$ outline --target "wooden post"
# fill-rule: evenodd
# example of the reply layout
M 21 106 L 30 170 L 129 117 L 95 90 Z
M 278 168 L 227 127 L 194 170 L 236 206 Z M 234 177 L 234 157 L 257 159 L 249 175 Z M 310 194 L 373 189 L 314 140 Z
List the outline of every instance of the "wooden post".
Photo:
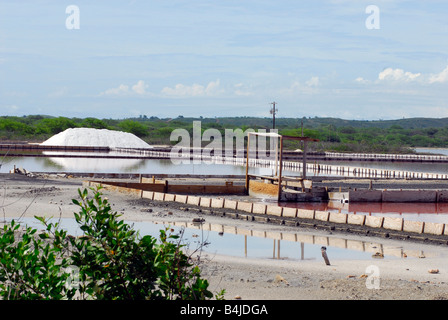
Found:
M 305 259 L 304 254 L 304 243 L 302 242 L 300 243 L 301 247 L 301 260 L 304 260 Z
M 307 142 L 305 139 L 304 143 L 303 154 L 303 175 L 302 173 L 303 179 L 306 179 L 306 163 L 307 147 Z
M 322 255 L 325 261 L 326 265 L 330 265 L 330 262 L 327 256 L 326 251 L 326 247 L 325 246 L 321 247 L 321 249 Z
M 249 177 L 248 173 L 249 163 L 249 151 L 250 137 L 250 133 L 249 131 L 247 136 L 248 138 L 247 143 L 246 160 L 246 183 L 245 181 L 246 193 L 248 196 L 249 192 Z
M 273 243 L 273 259 L 275 259 L 275 247 L 276 241 L 274 238 Z
M 277 256 L 279 260 L 280 258 L 280 240 L 277 240 Z
M 282 200 L 281 199 L 282 185 L 282 167 L 283 165 L 282 161 L 283 145 L 283 139 L 281 135 L 280 137 L 280 149 L 279 166 L 278 185 L 278 201 Z

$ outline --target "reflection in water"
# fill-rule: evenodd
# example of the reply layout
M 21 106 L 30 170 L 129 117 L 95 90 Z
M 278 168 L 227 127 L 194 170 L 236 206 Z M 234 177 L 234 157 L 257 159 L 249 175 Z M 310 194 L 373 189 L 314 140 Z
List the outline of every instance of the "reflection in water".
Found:
M 99 156 L 95 158 L 45 157 L 3 157 L 3 164 L 0 168 L 1 172 L 9 172 L 14 166 L 24 168 L 32 172 L 85 172 L 108 173 L 139 173 L 164 174 L 168 173 L 175 174 L 205 174 L 240 175 L 245 174 L 245 166 L 240 166 L 213 164 L 184 164 L 180 165 L 174 164 L 169 159 L 139 159 L 107 158 Z M 266 168 L 251 168 L 251 173 L 264 174 L 270 174 L 272 169 Z
M 47 158 L 64 171 L 75 172 L 123 172 L 138 171 L 138 169 L 144 165 L 144 160 L 134 159 L 113 159 L 89 158 L 85 159 L 73 158 Z
M 370 213 L 368 212 L 389 213 L 397 213 L 401 214 L 406 213 L 413 213 L 418 214 L 422 213 L 441 214 L 448 214 L 448 203 L 349 203 L 347 205 L 348 209 L 347 211 L 352 213 L 361 212 Z
M 326 246 L 329 260 L 350 259 L 372 259 L 375 254 L 380 253 L 386 258 L 420 257 L 424 255 L 427 257 L 432 256 L 436 253 L 424 253 L 420 250 L 406 250 L 402 247 L 392 246 L 357 240 L 351 240 L 342 238 L 321 236 L 291 232 L 263 231 L 251 230 L 234 226 L 216 225 L 207 223 L 199 224 L 181 222 L 166 222 L 165 224 L 188 230 L 193 230 L 193 235 L 195 229 L 206 235 L 206 241 L 216 245 L 205 249 L 205 251 L 236 256 L 240 256 L 256 258 L 282 259 L 297 260 L 322 260 L 321 246 Z M 186 232 L 186 241 L 191 235 L 191 231 Z
M 347 213 L 370 213 L 374 212 L 381 213 L 396 213 L 400 214 L 405 213 L 413 213 L 417 214 L 421 213 L 448 214 L 448 203 L 402 203 L 380 202 L 357 202 L 343 203 L 339 201 L 329 201 L 327 202 L 285 202 L 279 203 L 280 206 L 289 207 L 312 210 L 327 211 L 339 211 Z
M 97 158 L 44 157 L 3 157 L 0 172 L 9 172 L 14 166 L 24 168 L 32 172 L 85 172 L 108 173 L 182 174 L 239 175 L 245 175 L 245 165 L 225 164 L 193 164 L 195 163 L 177 165 L 166 159 L 110 159 L 104 158 L 104 153 L 100 153 Z M 359 214 L 368 214 L 399 215 L 411 220 L 448 223 L 448 204 L 439 203 L 435 204 L 403 204 L 375 203 L 343 204 L 331 201 L 327 203 L 294 203 L 280 204 L 287 206 L 295 206 L 299 208 L 323 211 L 336 211 Z M 444 174 L 448 173 L 448 164 L 428 163 L 394 162 L 351 161 L 339 162 L 332 161 L 325 163 L 335 166 L 341 165 L 355 167 L 371 167 L 386 170 L 404 170 L 426 172 L 434 172 Z M 259 175 L 272 175 L 274 168 L 250 167 L 248 173 Z M 301 171 L 292 171 L 285 167 L 284 175 L 300 175 Z M 276 202 L 276 199 L 259 199 L 265 202 Z M 308 172 L 311 177 L 314 172 Z M 90 157 L 94 153 L 89 153 Z
M 79 172 L 116 173 L 124 172 L 143 173 L 165 173 L 169 172 L 175 174 L 245 174 L 245 161 L 240 161 L 236 163 L 216 164 L 205 163 L 197 164 L 192 161 L 188 164 L 174 164 L 168 159 L 120 158 L 110 159 L 105 158 L 105 153 L 94 153 L 45 151 L 43 155 L 48 156 L 3 157 L 3 168 L 9 171 L 15 165 L 26 169 L 32 172 L 47 172 L 51 171 L 62 172 L 66 171 Z M 322 166 L 359 168 L 371 168 L 381 170 L 390 170 L 420 172 L 446 174 L 448 170 L 448 163 L 391 162 L 373 161 L 315 161 L 308 163 L 312 167 L 317 164 Z M 274 175 L 274 167 L 264 167 L 250 168 L 250 173 L 264 175 Z M 286 166 L 283 171 L 284 175 L 298 176 L 302 174 L 301 169 Z M 345 174 L 335 171 L 326 171 L 316 172 L 308 168 L 308 175 L 338 175 Z M 116 152 L 109 152 L 108 155 L 115 156 L 128 156 L 130 155 Z M 70 158 L 72 154 L 89 156 L 84 158 L 80 157 Z
M 402 247 L 364 241 L 340 238 L 290 232 L 265 231 L 253 230 L 232 226 L 213 224 L 208 223 L 198 224 L 183 222 L 171 222 L 157 223 L 128 221 L 142 236 L 147 235 L 158 237 L 160 230 L 168 226 L 174 229 L 174 233 L 182 233 L 182 238 L 188 250 L 193 251 L 206 242 L 208 244 L 202 248 L 205 253 L 251 258 L 291 260 L 297 261 L 304 260 L 322 260 L 321 247 L 326 246 L 329 260 L 352 259 L 367 260 L 374 259 L 375 254 L 380 253 L 387 259 L 422 257 L 421 256 L 429 257 L 437 255 L 437 252 L 424 252 L 420 250 L 406 249 Z M 60 220 L 62 229 L 67 230 L 69 234 L 76 236 L 82 235 L 82 231 L 78 227 L 74 219 L 64 218 Z M 18 222 L 37 228 L 43 227 L 35 218 L 24 218 Z
M 432 173 L 447 174 L 448 170 L 448 163 L 430 163 L 412 162 L 396 161 L 392 162 L 384 161 L 319 161 L 319 163 L 324 165 L 341 166 L 351 167 L 368 168 L 381 170 L 400 171 L 408 171 L 415 172 Z
M 414 150 L 418 153 L 427 153 L 437 155 L 443 155 L 448 156 L 448 149 L 446 148 L 425 148 L 421 147 L 423 148 L 414 148 Z
M 419 221 L 441 223 L 448 223 L 448 203 L 349 203 L 344 207 L 342 207 L 338 210 L 345 210 L 349 213 L 371 215 L 375 216 L 376 215 L 399 217 L 409 221 Z

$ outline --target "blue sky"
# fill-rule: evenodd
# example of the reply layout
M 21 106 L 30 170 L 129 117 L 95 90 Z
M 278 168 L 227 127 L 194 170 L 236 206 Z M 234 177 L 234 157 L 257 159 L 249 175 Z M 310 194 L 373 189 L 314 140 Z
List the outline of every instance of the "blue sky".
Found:
M 123 118 L 142 115 L 162 117 L 191 116 L 251 116 L 270 117 L 269 110 L 273 101 L 277 102 L 278 117 L 305 117 L 323 116 L 368 120 L 410 117 L 448 117 L 448 1 L 362 0 L 276 0 L 192 0 L 188 1 L 152 0 L 90 1 L 32 0 L 0 0 L 0 115 L 21 115 L 36 114 L 73 117 Z M 72 11 L 65 12 L 70 4 L 79 8 L 79 29 L 67 28 L 66 20 L 74 17 Z M 366 22 L 371 16 L 379 22 L 379 29 L 366 28 Z M 365 8 L 374 4 L 379 11 L 374 17 Z

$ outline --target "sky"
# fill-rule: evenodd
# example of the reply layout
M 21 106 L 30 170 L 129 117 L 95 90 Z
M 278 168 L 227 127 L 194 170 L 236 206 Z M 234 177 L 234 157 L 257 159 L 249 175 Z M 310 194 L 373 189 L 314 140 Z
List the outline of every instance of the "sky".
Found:
M 331 117 L 360 120 L 396 119 L 415 117 L 448 117 L 448 1 L 364 0 L 136 0 L 32 0 L 0 0 L 0 115 L 19 116 L 37 114 L 68 117 L 127 118 L 142 115 L 160 117 L 205 117 L 244 116 L 271 117 L 272 102 L 276 102 L 277 117 Z

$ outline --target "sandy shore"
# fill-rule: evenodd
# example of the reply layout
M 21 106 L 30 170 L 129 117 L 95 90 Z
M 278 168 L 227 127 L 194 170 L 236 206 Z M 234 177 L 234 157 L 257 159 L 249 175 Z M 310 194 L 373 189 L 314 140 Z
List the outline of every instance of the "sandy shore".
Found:
M 390 299 L 397 300 L 448 299 L 448 246 L 432 245 L 413 242 L 370 237 L 366 239 L 359 235 L 345 234 L 322 230 L 312 230 L 232 219 L 213 215 L 201 215 L 207 222 L 231 226 L 243 226 L 253 230 L 291 232 L 336 237 L 349 240 L 363 240 L 401 248 L 403 252 L 414 250 L 424 252 L 424 257 L 398 257 L 378 259 L 338 259 L 333 257 L 329 247 L 328 252 L 331 264 L 327 266 L 323 259 L 306 260 L 282 259 L 262 259 L 202 254 L 199 263 L 203 276 L 209 280 L 211 290 L 215 292 L 226 289 L 225 299 L 260 300 L 344 300 L 348 299 L 357 300 L 371 299 L 378 300 Z M 77 197 L 77 189 L 82 187 L 82 179 L 57 178 L 45 179 L 6 174 L 0 176 L 2 189 L 0 193 L 0 221 L 6 218 L 31 217 L 38 215 L 72 217 L 77 208 L 70 200 Z M 190 221 L 198 216 L 198 212 L 181 210 L 178 206 L 171 207 L 166 203 L 159 203 L 133 198 L 127 195 L 105 191 L 115 210 L 124 214 L 124 218 L 132 221 L 169 222 Z

